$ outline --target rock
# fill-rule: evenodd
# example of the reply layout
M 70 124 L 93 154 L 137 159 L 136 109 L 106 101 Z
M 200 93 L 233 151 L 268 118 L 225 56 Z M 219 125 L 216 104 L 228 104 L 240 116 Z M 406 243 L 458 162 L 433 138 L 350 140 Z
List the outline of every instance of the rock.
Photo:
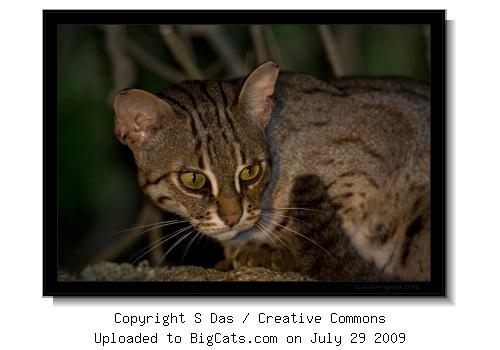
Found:
M 147 261 L 143 261 L 137 266 L 125 263 L 121 263 L 103 262 L 95 265 L 87 266 L 82 272 L 79 280 L 88 281 L 306 281 L 312 279 L 294 272 L 279 272 L 260 267 L 245 267 L 225 272 L 214 269 L 195 266 L 152 267 L 150 267 Z

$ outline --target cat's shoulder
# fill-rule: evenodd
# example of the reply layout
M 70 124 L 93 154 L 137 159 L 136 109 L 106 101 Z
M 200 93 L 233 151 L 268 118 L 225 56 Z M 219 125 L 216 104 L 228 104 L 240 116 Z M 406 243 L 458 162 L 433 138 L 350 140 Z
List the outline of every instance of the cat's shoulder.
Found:
M 281 72 L 278 81 L 278 91 L 282 93 L 285 92 L 303 94 L 309 95 L 319 93 L 327 93 L 333 96 L 343 96 L 347 94 L 328 82 L 306 74 L 293 72 Z
M 402 77 L 360 77 L 354 76 L 352 77 L 344 77 L 331 80 L 329 83 L 341 90 L 352 94 L 369 91 L 377 92 L 384 92 L 407 93 L 417 95 L 424 98 L 430 98 L 430 91 L 429 86 L 427 83 L 414 79 Z
M 280 74 L 279 81 L 282 86 L 292 90 L 305 93 L 326 92 L 340 96 L 347 96 L 370 92 L 371 93 L 399 93 L 410 94 L 427 100 L 430 96 L 429 84 L 410 78 L 396 77 L 368 77 L 354 76 L 337 78 L 326 81 L 317 78 L 306 74 L 290 72 L 284 72 Z

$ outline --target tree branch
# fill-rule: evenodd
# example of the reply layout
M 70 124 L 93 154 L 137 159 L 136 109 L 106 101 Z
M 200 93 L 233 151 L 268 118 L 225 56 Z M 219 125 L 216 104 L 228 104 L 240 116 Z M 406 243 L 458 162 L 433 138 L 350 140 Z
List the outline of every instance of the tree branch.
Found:
M 249 27 L 255 53 L 257 64 L 260 64 L 270 59 L 270 55 L 267 49 L 264 34 L 264 29 L 262 25 L 250 25 Z
M 360 33 L 360 27 L 357 25 L 341 25 L 336 27 L 336 33 L 335 37 L 338 44 L 338 52 L 342 52 L 342 66 L 344 75 L 353 75 L 359 72 L 359 68 L 361 55 L 359 45 L 360 41 L 359 37 Z
M 129 39 L 128 42 L 128 49 L 131 54 L 139 63 L 159 76 L 170 82 L 174 83 L 178 83 L 182 81 L 187 79 L 187 77 L 184 73 L 169 66 L 163 63 L 157 58 L 152 55 L 135 42 Z
M 189 78 L 196 79 L 203 79 L 203 74 L 189 54 L 189 50 L 188 49 L 182 40 L 174 31 L 174 27 L 171 25 L 160 25 L 159 30 L 165 42 L 169 48 L 172 54 L 177 61 L 183 68 L 187 74 Z
M 111 93 L 112 98 L 119 91 L 132 86 L 136 80 L 136 73 L 135 66 L 128 56 L 127 49 L 127 38 L 125 26 L 119 25 L 105 25 L 101 27 L 104 31 L 105 35 L 105 46 L 111 60 L 113 73 L 113 85 Z
M 281 71 L 286 69 L 286 64 L 284 58 L 281 53 L 281 51 L 278 44 L 271 26 L 267 24 L 264 28 L 264 33 L 271 55 L 271 56 L 280 66 Z
M 181 29 L 191 36 L 194 35 L 206 38 L 216 54 L 221 58 L 230 74 L 238 77 L 247 73 L 243 62 L 240 58 L 236 49 L 219 25 L 191 25 L 189 26 L 182 26 Z
M 340 57 L 339 45 L 337 43 L 328 25 L 318 25 L 318 27 L 321 37 L 323 45 L 324 45 L 328 60 L 334 76 L 341 76 L 345 75 L 345 70 L 342 64 Z

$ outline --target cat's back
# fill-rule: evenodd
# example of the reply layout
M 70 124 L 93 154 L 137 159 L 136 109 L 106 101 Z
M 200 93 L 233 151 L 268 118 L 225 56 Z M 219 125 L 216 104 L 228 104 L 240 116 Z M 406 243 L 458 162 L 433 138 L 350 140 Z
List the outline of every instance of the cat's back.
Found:
M 308 164 L 309 168 L 319 170 L 329 166 L 336 160 L 336 169 L 344 160 L 350 164 L 363 163 L 389 171 L 399 166 L 415 153 L 423 154 L 428 152 L 430 132 L 430 108 L 428 86 L 415 81 L 404 79 L 376 78 L 345 78 L 327 82 L 303 74 L 287 73 L 280 76 L 277 89 L 278 100 L 275 113 L 275 122 L 270 129 L 286 156 L 287 150 L 293 150 L 295 159 L 301 158 Z
M 330 122 L 337 124 L 356 124 L 370 121 L 366 118 L 370 115 L 373 121 L 383 119 L 384 115 L 389 119 L 395 114 L 400 114 L 416 128 L 420 131 L 429 127 L 430 118 L 430 90 L 427 84 L 412 79 L 391 77 L 348 77 L 325 81 L 320 80 L 308 75 L 297 73 L 282 73 L 278 81 L 278 94 L 283 106 L 285 106 L 283 115 L 305 112 L 299 119 L 305 122 L 315 122 L 317 118 L 329 115 Z

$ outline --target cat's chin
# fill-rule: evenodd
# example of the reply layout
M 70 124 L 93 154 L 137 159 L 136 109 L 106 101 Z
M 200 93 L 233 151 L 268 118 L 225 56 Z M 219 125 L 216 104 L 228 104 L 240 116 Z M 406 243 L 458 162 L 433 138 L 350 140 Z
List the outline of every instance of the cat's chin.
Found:
M 235 237 L 239 232 L 238 230 L 226 230 L 228 231 L 224 231 L 215 233 L 204 233 L 214 239 L 218 240 L 219 241 L 226 241 L 231 239 Z
M 243 224 L 237 225 L 231 229 L 224 229 L 224 228 L 209 230 L 201 230 L 199 229 L 201 233 L 214 239 L 221 242 L 230 240 L 234 238 L 241 233 L 250 231 L 254 229 L 254 224 L 248 223 L 244 225 Z

